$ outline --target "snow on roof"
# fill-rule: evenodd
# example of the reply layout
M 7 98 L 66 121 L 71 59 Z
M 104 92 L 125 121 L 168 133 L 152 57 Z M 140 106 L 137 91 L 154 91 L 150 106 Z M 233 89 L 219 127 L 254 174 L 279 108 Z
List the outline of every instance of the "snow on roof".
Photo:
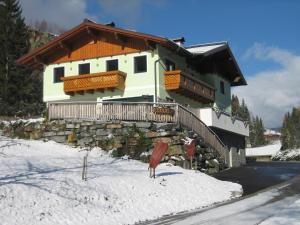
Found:
M 278 142 L 277 142 L 273 144 L 260 147 L 250 148 L 246 148 L 246 156 L 272 156 L 276 154 L 280 149 L 281 148 L 281 144 L 279 140 Z
M 187 50 L 192 53 L 197 54 L 203 54 L 211 51 L 216 49 L 227 45 L 227 42 L 218 42 L 216 43 L 212 43 L 202 44 L 194 45 L 186 47 Z
M 281 135 L 281 133 L 270 129 L 266 129 L 266 132 L 265 130 L 264 135 Z

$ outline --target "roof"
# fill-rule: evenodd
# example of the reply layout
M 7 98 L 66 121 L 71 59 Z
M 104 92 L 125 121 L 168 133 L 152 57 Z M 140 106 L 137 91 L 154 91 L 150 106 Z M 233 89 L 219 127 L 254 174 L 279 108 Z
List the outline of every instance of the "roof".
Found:
M 227 42 L 219 42 L 215 43 L 199 44 L 196 45 L 188 46 L 185 48 L 190 52 L 194 54 L 202 54 L 206 55 L 211 54 L 215 52 L 223 49 L 226 48 Z
M 214 57 L 215 59 L 220 56 L 220 60 L 225 61 L 226 61 L 228 65 L 226 69 L 223 70 L 226 70 L 226 76 L 228 76 L 232 86 L 247 85 L 247 83 L 232 52 L 228 43 L 228 42 L 224 41 L 222 42 L 216 42 L 212 43 L 200 44 L 188 46 L 186 48 L 189 52 L 193 54 L 194 57 L 199 58 L 200 63 L 199 67 L 203 68 L 208 66 L 202 64 L 211 64 L 211 58 Z M 211 66 L 214 67 L 214 65 Z M 209 69 L 212 70 L 212 68 Z
M 277 142 L 271 145 L 268 145 L 260 147 L 250 148 L 246 148 L 246 155 L 247 157 L 264 156 L 272 156 L 276 154 L 280 149 L 281 148 L 281 144 L 280 141 Z
M 190 53 L 182 47 L 179 46 L 174 42 L 166 38 L 134 31 L 114 27 L 110 25 L 98 24 L 88 20 L 84 20 L 84 22 L 59 36 L 43 46 L 23 56 L 17 60 L 18 64 L 26 65 L 30 60 L 35 60 L 37 57 L 47 53 L 50 49 L 56 46 L 59 46 L 62 42 L 66 41 L 71 38 L 75 35 L 86 30 L 90 29 L 98 31 L 101 31 L 115 33 L 126 36 L 145 40 L 155 42 L 153 43 L 158 43 L 168 48 L 175 50 L 179 53 L 186 54 L 184 55 L 189 55 Z
M 227 42 L 221 42 L 202 44 L 195 45 L 186 47 L 180 46 L 174 40 L 158 36 L 115 27 L 111 24 L 99 24 L 89 20 L 84 20 L 84 22 L 70 30 L 57 37 L 45 45 L 23 56 L 17 60 L 17 63 L 23 65 L 33 67 L 40 66 L 43 62 L 42 58 L 50 53 L 50 51 L 60 46 L 67 47 L 66 43 L 80 33 L 93 31 L 94 32 L 108 32 L 128 37 L 140 39 L 161 45 L 175 52 L 175 53 L 191 59 L 190 62 L 195 64 L 199 64 L 199 68 L 204 66 L 198 63 L 204 61 L 198 57 L 207 57 L 221 53 L 225 50 L 228 53 L 220 60 L 227 59 L 223 63 L 228 64 L 227 69 L 226 67 L 224 73 L 230 74 L 230 81 L 232 86 L 243 85 L 247 84 L 233 55 Z M 227 61 L 232 59 L 233 63 Z M 183 41 L 183 38 L 179 39 Z M 208 63 L 212 63 L 209 60 Z

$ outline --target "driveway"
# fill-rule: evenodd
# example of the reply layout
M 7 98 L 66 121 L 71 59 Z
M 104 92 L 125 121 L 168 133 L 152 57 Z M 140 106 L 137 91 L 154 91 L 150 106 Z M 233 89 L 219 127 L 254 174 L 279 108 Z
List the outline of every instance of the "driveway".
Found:
M 226 170 L 220 172 L 212 176 L 220 180 L 231 181 L 243 185 L 244 195 L 248 195 L 288 180 L 300 174 L 300 163 L 296 162 L 253 162 L 241 167 L 233 168 Z

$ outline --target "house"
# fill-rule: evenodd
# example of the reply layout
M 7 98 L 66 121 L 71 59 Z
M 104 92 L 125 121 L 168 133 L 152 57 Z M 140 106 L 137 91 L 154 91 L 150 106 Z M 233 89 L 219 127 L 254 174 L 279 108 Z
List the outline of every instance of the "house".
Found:
M 273 143 L 265 146 L 251 148 L 247 148 L 246 151 L 246 158 L 248 162 L 252 162 L 256 161 L 259 162 L 272 161 L 272 157 L 276 155 L 280 150 L 281 149 L 281 145 L 280 141 L 274 141 Z
M 50 118 L 82 118 L 115 118 L 123 120 L 157 120 L 167 122 L 175 120 L 196 131 L 211 145 L 225 154 L 229 154 L 228 165 L 235 166 L 245 163 L 245 137 L 249 135 L 249 128 L 245 121 L 231 117 L 231 87 L 245 85 L 247 84 L 227 42 L 223 42 L 185 46 L 183 38 L 170 39 L 125 29 L 117 28 L 114 23 L 106 24 L 98 24 L 86 19 L 84 22 L 45 45 L 22 57 L 17 61 L 19 64 L 33 68 L 43 68 L 44 78 L 43 100 L 48 104 Z M 136 111 L 129 108 L 117 108 L 117 104 L 135 103 Z M 152 104 L 153 110 L 140 112 L 141 106 L 147 102 Z M 100 104 L 102 108 L 113 101 L 115 105 L 107 110 L 99 110 Z M 177 108 L 170 110 L 171 104 L 177 104 Z M 71 107 L 71 102 L 79 106 L 75 109 Z M 224 146 L 230 150 L 225 153 Z M 167 107 L 156 107 L 160 104 Z M 157 119 L 158 114 L 163 115 Z M 85 107 L 91 107 L 81 111 Z M 143 110 L 149 110 L 146 106 Z M 144 116 L 149 113 L 148 118 Z
M 267 143 L 274 143 L 280 141 L 281 137 L 281 133 L 273 130 L 267 129 L 264 133 L 264 138 Z

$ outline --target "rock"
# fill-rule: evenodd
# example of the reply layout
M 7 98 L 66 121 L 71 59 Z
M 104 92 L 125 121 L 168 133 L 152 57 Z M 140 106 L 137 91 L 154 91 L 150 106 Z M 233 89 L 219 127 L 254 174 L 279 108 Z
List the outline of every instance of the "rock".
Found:
M 55 136 L 56 133 L 51 131 L 49 132 L 44 132 L 44 137 L 48 137 Z
M 32 132 L 30 132 L 30 139 L 35 140 L 41 139 L 43 135 L 42 136 L 42 131 L 40 130 L 36 130 Z
M 96 135 L 99 136 L 106 136 L 112 133 L 112 130 L 97 129 L 96 131 Z
M 77 137 L 75 133 L 72 133 L 68 135 L 67 138 L 67 143 L 73 143 L 77 141 Z
M 82 138 L 78 140 L 77 141 L 78 145 L 82 146 L 83 147 L 87 145 L 88 145 L 93 142 L 93 138 L 89 137 L 86 137 Z
M 168 137 L 176 135 L 176 132 L 172 131 L 160 131 L 162 132 L 157 132 L 157 136 L 160 137 Z
M 171 159 L 167 162 L 173 165 L 174 167 L 176 165 L 176 161 L 172 159 Z
M 26 132 L 30 132 L 34 130 L 34 124 L 32 123 L 25 125 L 24 130 Z
M 92 134 L 89 133 L 91 132 L 81 132 L 80 135 L 80 137 L 90 137 Z
M 64 136 L 51 136 L 50 139 L 58 143 L 64 143 L 66 141 L 66 137 Z
M 65 134 L 65 132 L 64 131 L 63 131 L 56 132 L 56 135 L 59 136 L 64 136 Z
M 155 143 L 161 141 L 169 144 L 172 143 L 172 139 L 168 137 L 161 137 L 159 138 L 155 138 L 154 141 Z
M 71 129 L 78 128 L 76 129 L 80 128 L 80 124 L 79 124 L 70 123 L 66 124 L 66 129 Z
M 81 126 L 91 126 L 95 123 L 92 121 L 85 121 L 81 123 Z
M 158 135 L 158 133 L 153 131 L 148 131 L 150 132 L 146 132 L 145 136 L 146 134 L 146 137 L 151 138 L 157 137 Z
M 157 130 L 161 130 L 170 131 L 176 127 L 176 124 L 170 123 L 156 123 L 154 124 Z
M 149 122 L 136 122 L 136 124 L 135 124 L 137 128 L 150 128 L 151 127 L 151 123 Z
M 171 145 L 173 146 L 169 146 L 169 148 L 166 153 L 166 154 L 170 156 L 175 155 L 182 155 L 184 154 L 184 150 L 182 145 Z
M 107 124 L 106 127 L 108 129 L 121 129 L 122 128 L 122 124 L 118 124 L 112 123 L 114 124 Z

